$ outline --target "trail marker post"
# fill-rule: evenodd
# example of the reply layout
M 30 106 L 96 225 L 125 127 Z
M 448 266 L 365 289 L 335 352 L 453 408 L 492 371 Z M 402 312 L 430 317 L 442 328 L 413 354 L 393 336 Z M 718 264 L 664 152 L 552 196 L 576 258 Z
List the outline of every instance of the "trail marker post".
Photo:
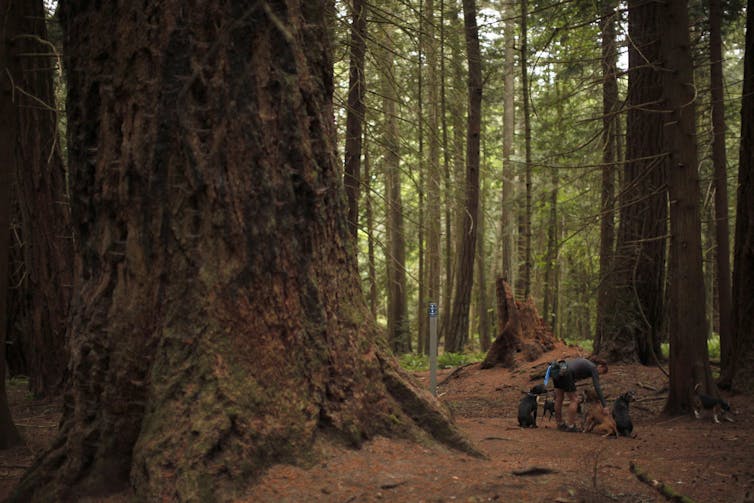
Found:
M 437 359 L 437 348 L 438 344 L 437 337 L 437 325 L 438 307 L 436 303 L 429 303 L 428 316 L 429 314 L 429 328 L 430 332 L 429 337 L 429 351 L 430 373 L 430 390 L 435 397 L 437 394 L 436 389 Z

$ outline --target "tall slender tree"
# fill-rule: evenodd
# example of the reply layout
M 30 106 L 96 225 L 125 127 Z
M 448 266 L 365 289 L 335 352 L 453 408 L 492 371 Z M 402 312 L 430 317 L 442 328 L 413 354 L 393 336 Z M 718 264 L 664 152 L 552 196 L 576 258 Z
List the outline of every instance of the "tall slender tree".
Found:
M 344 184 L 348 200 L 349 228 L 356 244 L 358 229 L 359 202 L 361 178 L 362 128 L 365 106 L 364 99 L 366 86 L 364 71 L 367 31 L 367 17 L 368 5 L 365 0 L 352 0 L 352 16 L 350 46 L 349 84 L 346 126 L 345 155 Z
M 733 349 L 731 327 L 731 298 L 730 243 L 728 200 L 727 159 L 725 143 L 725 120 L 722 39 L 721 31 L 722 19 L 722 0 L 709 0 L 710 87 L 712 108 L 714 187 L 715 187 L 714 202 L 715 242 L 716 242 L 715 255 L 717 286 L 721 359 L 721 384 L 729 388 L 731 376 L 729 372 Z
M 525 199 L 523 215 L 519 217 L 523 223 L 520 227 L 522 232 L 519 239 L 523 239 L 522 256 L 521 292 L 525 300 L 529 298 L 531 291 L 532 257 L 532 238 L 531 234 L 532 216 L 532 169 L 531 146 L 531 129 L 528 62 L 528 0 L 521 0 L 520 55 L 523 117 L 524 125 L 524 146 L 525 154 L 524 171 Z
M 512 4 L 504 1 L 502 13 L 504 20 L 504 68 L 503 83 L 504 87 L 503 96 L 503 141 L 502 152 L 503 156 L 501 217 L 502 255 L 501 273 L 504 279 L 511 285 L 516 285 L 514 261 L 515 250 L 514 241 L 514 190 L 515 171 L 513 163 L 515 122 L 515 27 Z
M 136 500 L 206 501 L 242 499 L 245 487 L 272 463 L 311 460 L 315 440 L 345 442 L 357 446 L 374 435 L 388 433 L 412 437 L 422 428 L 451 445 L 474 452 L 451 422 L 447 410 L 398 367 L 364 302 L 348 225 L 342 174 L 335 147 L 332 54 L 328 35 L 333 11 L 331 3 L 296 0 L 261 2 L 207 0 L 187 9 L 183 1 L 162 2 L 61 2 L 68 87 L 69 158 L 73 185 L 72 214 L 81 242 L 70 334 L 70 381 L 58 438 L 27 473 L 10 501 L 77 501 L 81 495 L 101 495 L 130 486 Z
M 434 0 L 425 0 L 424 5 L 424 17 L 423 44 L 426 61 L 427 78 L 424 86 L 427 102 L 427 126 L 424 130 L 428 141 L 428 157 L 425 165 L 426 175 L 426 199 L 427 213 L 426 218 L 427 240 L 427 296 L 428 302 L 440 302 L 441 266 L 441 196 L 441 189 L 442 171 L 440 163 L 440 109 L 438 68 L 439 64 L 439 49 L 436 37 L 436 27 L 438 23 L 436 17 Z
M 476 220 L 478 215 L 480 186 L 479 180 L 482 88 L 482 70 L 476 7 L 475 0 L 463 0 L 464 26 L 468 66 L 468 105 L 466 151 L 466 169 L 463 225 L 459 231 L 459 251 L 457 273 L 450 325 L 447 332 L 445 347 L 446 351 L 457 352 L 461 351 L 468 337 L 471 292 L 473 284 L 474 261 L 478 227 Z
M 387 274 L 388 320 L 388 337 L 391 348 L 397 355 L 411 351 L 411 344 L 408 318 L 407 295 L 406 289 L 405 240 L 403 206 L 401 190 L 400 142 L 398 124 L 398 95 L 395 76 L 390 73 L 383 78 L 382 88 L 384 127 L 384 140 L 383 170 L 385 177 L 387 245 L 386 270 Z M 383 69 L 393 69 L 393 52 L 392 31 L 388 25 L 385 30 L 383 57 Z
M 605 318 L 611 303 L 608 297 L 613 294 L 612 274 L 615 239 L 615 187 L 617 126 L 618 120 L 617 112 L 618 102 L 616 32 L 617 0 L 603 0 L 600 23 L 602 41 L 601 50 L 603 112 L 602 137 L 602 168 L 600 230 L 600 274 L 597 295 L 597 311 L 594 344 L 594 351 L 599 354 L 602 350 L 602 342 L 607 333 Z

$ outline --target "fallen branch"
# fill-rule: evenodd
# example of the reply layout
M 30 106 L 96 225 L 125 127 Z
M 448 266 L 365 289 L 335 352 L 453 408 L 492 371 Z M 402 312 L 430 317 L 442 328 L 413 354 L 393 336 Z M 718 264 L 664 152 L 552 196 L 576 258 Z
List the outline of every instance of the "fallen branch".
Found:
M 630 462 L 630 471 L 642 482 L 657 490 L 660 494 L 668 500 L 671 501 L 683 503 L 694 503 L 694 500 L 678 493 L 671 487 L 664 483 L 652 478 L 644 472 L 639 469 L 634 462 Z
M 438 386 L 444 385 L 447 381 L 451 379 L 451 378 L 458 377 L 457 374 L 458 374 L 464 369 L 469 366 L 473 365 L 478 362 L 470 362 L 472 363 L 467 363 L 459 366 L 457 367 L 450 373 L 440 382 L 439 381 Z
M 536 476 L 549 474 L 553 473 L 557 473 L 557 471 L 549 468 L 537 467 L 532 467 L 526 469 L 513 471 L 512 474 L 518 476 Z

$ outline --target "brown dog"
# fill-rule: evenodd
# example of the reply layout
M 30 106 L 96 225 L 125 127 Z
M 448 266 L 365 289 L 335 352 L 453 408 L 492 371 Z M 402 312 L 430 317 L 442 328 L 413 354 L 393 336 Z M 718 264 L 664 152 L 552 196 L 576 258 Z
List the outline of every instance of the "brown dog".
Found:
M 586 390 L 586 408 L 582 430 L 585 432 L 595 431 L 603 434 L 603 438 L 612 435 L 618 436 L 617 427 L 615 421 L 610 414 L 606 414 L 596 394 L 591 390 Z

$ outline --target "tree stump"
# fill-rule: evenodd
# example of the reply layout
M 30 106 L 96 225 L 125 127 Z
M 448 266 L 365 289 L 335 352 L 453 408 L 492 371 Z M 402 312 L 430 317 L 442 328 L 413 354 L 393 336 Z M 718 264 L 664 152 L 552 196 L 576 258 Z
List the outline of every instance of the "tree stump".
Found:
M 532 361 L 536 359 L 544 352 L 551 350 L 554 346 L 555 337 L 550 329 L 538 313 L 533 300 L 529 299 L 523 302 L 516 301 L 511 288 L 504 278 L 498 278 L 496 282 L 498 323 L 498 335 L 489 350 L 480 367 L 484 369 L 500 366 L 512 369 L 516 364 L 515 354 L 521 352 L 526 361 Z

